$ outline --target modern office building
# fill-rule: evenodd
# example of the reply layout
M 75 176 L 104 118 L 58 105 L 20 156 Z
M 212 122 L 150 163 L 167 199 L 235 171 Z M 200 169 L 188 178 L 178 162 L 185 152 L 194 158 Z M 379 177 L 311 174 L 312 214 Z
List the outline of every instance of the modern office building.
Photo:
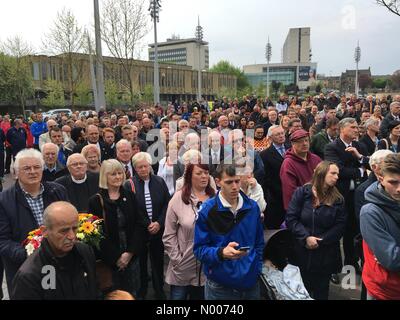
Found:
M 198 71 L 187 66 L 172 64 L 160 64 L 160 96 L 162 102 L 173 101 L 177 99 L 187 101 L 196 99 L 198 84 Z M 56 56 L 35 55 L 28 57 L 31 65 L 33 83 L 37 98 L 43 98 L 45 95 L 45 80 L 57 80 L 63 85 L 64 91 L 68 97 L 70 90 L 70 83 L 68 74 L 68 66 L 62 55 Z M 221 90 L 230 90 L 236 93 L 237 87 L 237 77 L 227 74 L 206 72 L 202 71 L 202 93 L 204 98 L 208 100 L 212 100 L 218 95 Z M 154 63 L 146 61 L 134 60 L 132 71 L 130 76 L 135 92 L 139 93 L 143 93 L 147 85 L 153 86 L 154 80 Z M 127 74 L 117 58 L 109 57 L 104 57 L 104 75 L 105 81 L 112 80 L 116 85 L 120 94 L 126 92 L 129 85 L 129 80 Z M 73 57 L 75 64 L 73 73 L 75 77 L 80 77 L 82 83 L 84 83 L 90 88 L 91 75 L 90 70 L 89 56 L 85 54 L 74 54 Z
M 189 39 L 167 39 L 167 42 L 158 43 L 158 59 L 160 63 L 168 63 L 173 64 L 190 66 L 195 70 L 209 70 L 209 51 L 208 42 L 203 41 L 201 44 L 200 59 L 199 58 L 199 49 L 197 40 L 194 38 Z M 148 49 L 149 55 L 149 61 L 154 62 L 154 44 L 150 44 Z M 200 62 L 200 69 L 199 66 L 199 60 Z
M 314 82 L 317 80 L 316 77 L 317 63 L 293 63 L 289 64 L 283 63 L 274 63 L 269 65 L 269 80 L 271 84 L 274 81 L 279 82 L 285 85 L 289 85 L 293 84 L 298 85 L 300 90 L 304 90 Z M 267 64 L 258 64 L 254 65 L 248 65 L 243 67 L 244 73 L 253 87 L 258 87 L 262 82 L 266 87 L 267 81 Z
M 296 63 L 306 63 L 311 62 L 311 39 L 310 41 L 311 29 L 308 27 L 304 28 L 291 28 L 288 34 L 283 47 L 283 53 L 282 62 L 287 64 Z
M 298 86 L 301 91 L 312 85 L 317 79 L 317 63 L 311 62 L 310 28 L 297 28 L 295 29 L 290 29 L 283 48 L 283 63 L 273 63 L 269 64 L 269 85 L 274 81 L 279 82 L 284 85 L 290 85 L 294 84 Z M 267 85 L 267 64 L 256 64 L 254 65 L 247 65 L 243 67 L 244 73 L 253 87 L 257 87 L 261 84 Z

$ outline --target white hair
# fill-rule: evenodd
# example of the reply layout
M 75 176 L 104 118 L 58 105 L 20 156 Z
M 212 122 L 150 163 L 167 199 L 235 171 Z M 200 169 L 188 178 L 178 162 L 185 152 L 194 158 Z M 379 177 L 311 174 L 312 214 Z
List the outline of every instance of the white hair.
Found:
M 116 149 L 118 149 L 123 145 L 129 145 L 127 146 L 131 147 L 131 143 L 127 140 L 125 139 L 121 139 L 116 145 Z
M 270 137 L 273 135 L 273 130 L 277 129 L 278 128 L 282 126 L 278 125 L 272 125 L 268 130 L 267 136 Z
M 394 153 L 390 150 L 378 150 L 370 157 L 369 164 L 371 168 L 372 166 L 373 165 L 379 165 L 389 154 L 393 154 Z
M 16 155 L 14 163 L 14 167 L 15 173 L 18 173 L 19 169 L 20 161 L 24 159 L 31 158 L 37 159 L 39 161 L 42 168 L 43 170 L 45 164 L 43 158 L 42 154 L 37 150 L 35 149 L 26 149 L 22 150 Z
M 60 153 L 59 152 L 59 148 L 56 144 L 49 142 L 51 143 L 46 143 L 42 146 L 41 150 L 43 155 L 45 148 L 52 147 L 56 149 L 56 154 Z
M 370 119 L 372 118 L 368 119 L 369 120 L 365 121 L 364 126 L 367 130 L 370 126 L 374 125 L 378 125 L 379 123 L 377 119 Z
M 132 163 L 134 167 L 135 167 L 138 162 L 143 161 L 149 162 L 147 163 L 150 165 L 152 165 L 152 159 L 150 154 L 145 152 L 140 152 L 138 153 L 132 157 Z

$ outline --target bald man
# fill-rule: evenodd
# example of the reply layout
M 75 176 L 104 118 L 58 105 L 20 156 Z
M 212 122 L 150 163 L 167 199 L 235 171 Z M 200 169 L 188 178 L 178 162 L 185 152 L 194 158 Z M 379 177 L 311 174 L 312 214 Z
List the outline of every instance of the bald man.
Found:
M 15 276 L 11 293 L 11 299 L 16 300 L 95 300 L 98 295 L 96 281 L 95 257 L 91 247 L 81 242 L 77 242 L 76 235 L 79 223 L 78 212 L 74 206 L 67 202 L 55 202 L 45 209 L 43 219 L 43 225 L 41 228 L 45 238 L 42 242 L 40 248 L 28 257 Z

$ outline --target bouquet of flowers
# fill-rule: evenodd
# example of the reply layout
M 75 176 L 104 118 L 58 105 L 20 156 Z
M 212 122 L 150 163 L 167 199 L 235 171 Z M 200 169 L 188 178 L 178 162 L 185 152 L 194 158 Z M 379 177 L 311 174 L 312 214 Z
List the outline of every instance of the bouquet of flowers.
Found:
M 78 231 L 76 236 L 78 240 L 91 246 L 93 246 L 99 249 L 100 242 L 104 237 L 102 233 L 102 228 L 101 223 L 103 220 L 98 217 L 91 214 L 79 214 L 79 222 Z M 44 237 L 43 236 L 41 229 L 37 229 L 30 232 L 26 240 L 24 240 L 23 245 L 29 257 L 32 253 L 39 248 Z
M 96 248 L 99 249 L 100 242 L 104 237 L 102 233 L 102 228 L 101 223 L 104 219 L 99 219 L 98 217 L 91 214 L 79 214 L 79 226 L 77 236 L 78 240 Z
M 39 248 L 43 239 L 43 235 L 41 229 L 37 229 L 30 232 L 29 233 L 27 239 L 23 242 L 23 246 L 24 246 L 28 256 L 32 254 L 35 250 Z

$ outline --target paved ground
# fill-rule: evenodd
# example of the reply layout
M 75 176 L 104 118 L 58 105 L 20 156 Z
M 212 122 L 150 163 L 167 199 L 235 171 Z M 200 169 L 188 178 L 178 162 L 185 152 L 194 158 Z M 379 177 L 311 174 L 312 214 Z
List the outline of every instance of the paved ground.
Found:
M 330 289 L 330 293 L 329 300 L 359 300 L 361 292 L 360 285 L 360 278 L 361 277 L 357 276 L 356 287 L 354 290 L 350 289 L 344 289 L 341 285 L 337 285 L 331 284 Z M 4 190 L 11 186 L 14 182 L 13 178 L 9 175 L 7 175 L 4 184 Z M 9 299 L 5 281 L 5 275 L 2 286 L 5 300 Z M 153 293 L 151 289 L 151 283 L 149 283 L 149 292 L 148 299 L 153 299 Z M 169 295 L 169 289 L 166 285 L 166 292 L 167 298 Z M 167 265 L 167 259 L 165 259 L 165 268 Z M 339 276 L 342 280 L 343 275 Z

